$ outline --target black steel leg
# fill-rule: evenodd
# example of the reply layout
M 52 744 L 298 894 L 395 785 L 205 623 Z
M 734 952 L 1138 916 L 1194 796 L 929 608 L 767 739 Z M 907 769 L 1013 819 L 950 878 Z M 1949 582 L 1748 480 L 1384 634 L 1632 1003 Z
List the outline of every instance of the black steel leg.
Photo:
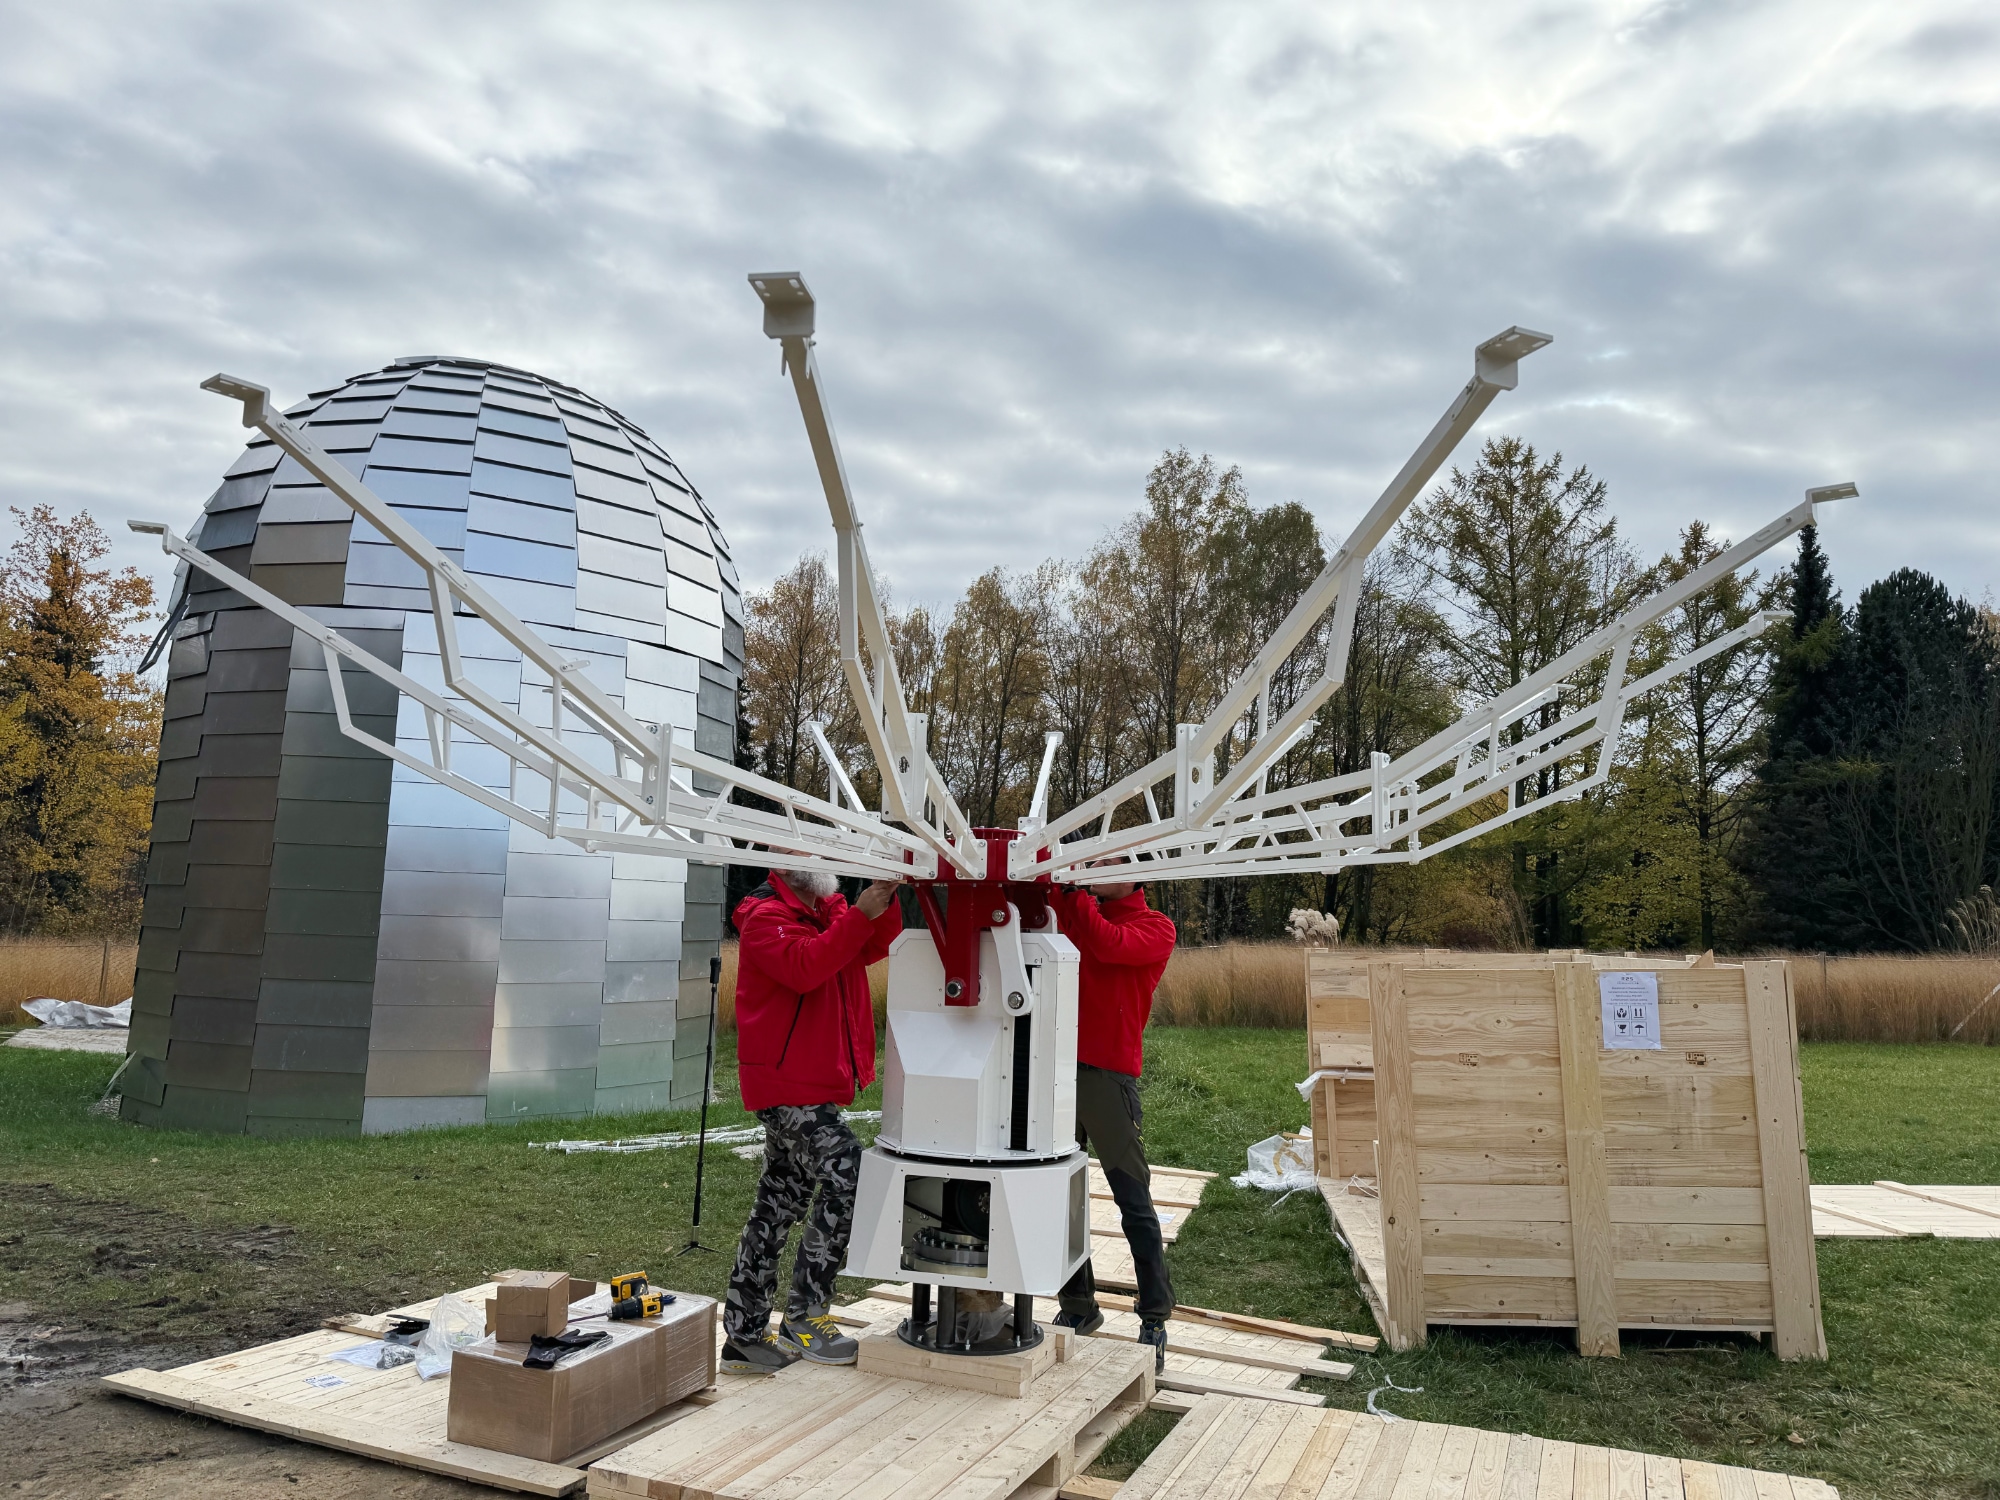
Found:
M 1033 1330 L 1033 1296 L 1028 1294 L 1018 1294 L 1014 1300 L 1013 1332 L 1017 1345 L 1029 1343 Z

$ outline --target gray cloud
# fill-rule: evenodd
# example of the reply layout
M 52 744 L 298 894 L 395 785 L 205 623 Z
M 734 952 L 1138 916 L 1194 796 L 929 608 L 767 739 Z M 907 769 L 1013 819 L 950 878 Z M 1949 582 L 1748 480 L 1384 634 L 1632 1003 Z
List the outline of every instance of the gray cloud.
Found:
M 1994 34 L 1976 5 L 1550 6 L 1515 18 L 1402 8 L 1394 19 L 1326 16 L 1327 7 L 544 6 L 413 3 L 303 7 L 0 5 L 0 483 L 7 501 L 188 521 L 242 440 L 228 406 L 194 387 L 217 367 L 269 383 L 285 400 L 405 353 L 465 353 L 522 364 L 584 387 L 647 426 L 712 498 L 754 586 L 828 534 L 796 414 L 743 273 L 798 266 L 821 297 L 821 357 L 878 565 L 900 599 L 948 599 L 983 567 L 1078 553 L 1134 504 L 1150 461 L 1181 443 L 1243 465 L 1255 500 L 1301 499 L 1335 532 L 1356 518 L 1464 379 L 1472 343 L 1516 320 L 1558 335 L 1488 419 L 1602 473 L 1631 535 L 1652 553 L 1697 515 L 1741 535 L 1823 480 L 1857 478 L 1865 497 L 1830 516 L 1825 537 L 1847 595 L 1896 565 L 1925 567 L 1976 598 L 2000 572 L 1993 480 L 2000 77 Z

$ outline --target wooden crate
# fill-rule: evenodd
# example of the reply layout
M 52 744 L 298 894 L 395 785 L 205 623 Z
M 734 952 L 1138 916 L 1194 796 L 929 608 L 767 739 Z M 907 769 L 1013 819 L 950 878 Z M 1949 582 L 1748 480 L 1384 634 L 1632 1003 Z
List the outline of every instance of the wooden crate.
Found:
M 1350 949 L 1307 949 L 1305 954 L 1307 1005 L 1307 1076 L 1320 1074 L 1308 1095 L 1316 1176 L 1343 1181 L 1355 1175 L 1375 1176 L 1374 1143 L 1376 1132 L 1372 1032 L 1366 960 L 1354 958 Z
M 1617 1354 L 1619 1328 L 1729 1329 L 1770 1334 L 1781 1358 L 1824 1358 L 1789 970 L 1783 962 L 1657 966 L 1662 1049 L 1613 1051 L 1602 1046 L 1597 975 L 1610 965 L 1538 956 L 1535 964 L 1468 968 L 1392 959 L 1368 963 L 1378 1130 L 1380 1261 L 1357 1269 L 1373 1283 L 1386 1336 L 1400 1350 L 1422 1343 L 1429 1323 L 1576 1327 L 1583 1353 Z

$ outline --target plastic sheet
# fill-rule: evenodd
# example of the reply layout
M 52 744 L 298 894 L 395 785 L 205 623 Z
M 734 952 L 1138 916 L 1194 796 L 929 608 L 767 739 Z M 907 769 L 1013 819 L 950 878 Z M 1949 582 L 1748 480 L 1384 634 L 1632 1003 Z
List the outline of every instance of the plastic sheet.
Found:
M 391 1344 L 382 1340 L 376 1340 L 329 1354 L 327 1359 L 348 1363 L 365 1369 L 391 1369 L 413 1362 L 417 1357 L 417 1350 L 407 1346 Z
M 1315 1189 L 1317 1182 L 1312 1155 L 1312 1139 L 1309 1132 L 1296 1139 L 1276 1134 L 1248 1147 L 1246 1171 L 1230 1179 L 1235 1186 L 1287 1192 Z
M 44 998 L 23 1002 L 20 1008 L 44 1026 L 67 1029 L 129 1027 L 132 1002 L 129 998 L 112 1007 L 101 1007 L 83 1002 Z
M 426 1380 L 449 1374 L 453 1351 L 480 1343 L 486 1339 L 483 1317 L 465 1303 L 449 1295 L 439 1297 L 431 1315 L 430 1326 L 417 1346 L 416 1367 L 419 1378 Z

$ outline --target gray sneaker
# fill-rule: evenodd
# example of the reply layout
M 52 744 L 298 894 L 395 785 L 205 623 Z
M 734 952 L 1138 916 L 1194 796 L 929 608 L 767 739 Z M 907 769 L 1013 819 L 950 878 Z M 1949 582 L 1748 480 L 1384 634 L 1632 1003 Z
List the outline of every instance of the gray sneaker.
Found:
M 838 1324 L 822 1310 L 799 1317 L 786 1316 L 777 1335 L 781 1345 L 810 1362 L 829 1365 L 848 1365 L 857 1362 L 859 1345 L 856 1340 L 842 1332 Z
M 719 1368 L 727 1373 L 756 1375 L 774 1375 L 797 1361 L 800 1355 L 782 1344 L 768 1330 L 758 1339 L 725 1340 L 719 1360 Z

